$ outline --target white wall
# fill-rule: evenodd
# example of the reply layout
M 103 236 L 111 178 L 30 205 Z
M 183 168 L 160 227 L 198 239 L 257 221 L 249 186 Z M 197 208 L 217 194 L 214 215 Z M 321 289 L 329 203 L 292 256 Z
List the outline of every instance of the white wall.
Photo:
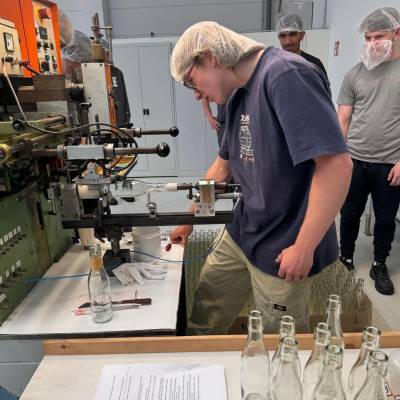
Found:
M 328 0 L 327 26 L 330 27 L 331 35 L 329 50 L 329 75 L 331 83 L 334 102 L 336 102 L 337 97 L 343 77 L 348 70 L 359 61 L 359 56 L 363 41 L 362 36 L 357 32 L 356 28 L 363 18 L 376 8 L 387 6 L 394 7 L 400 10 L 400 0 Z M 339 56 L 334 57 L 333 53 L 334 47 L 336 41 L 340 41 L 340 49 Z
M 53 0 L 64 12 L 70 19 L 74 29 L 84 32 L 87 36 L 92 36 L 92 32 L 90 28 L 91 24 L 91 18 L 94 13 L 99 13 L 100 24 L 104 26 L 104 16 L 102 4 L 102 0 Z
M 214 20 L 239 32 L 255 32 L 263 30 L 263 0 L 54 0 L 70 18 L 75 28 L 91 35 L 90 26 L 92 13 L 99 12 L 101 23 L 113 25 L 113 36 L 117 38 L 144 37 L 157 36 L 169 36 L 180 34 L 190 25 L 201 20 Z M 312 24 L 313 28 L 323 28 L 325 21 L 325 9 L 327 0 L 313 0 L 313 13 Z M 289 3 L 302 3 L 298 0 L 272 0 L 271 14 L 268 18 L 272 24 L 272 30 L 275 30 L 275 21 L 280 6 L 280 12 L 287 12 Z
M 195 0 L 191 1 L 185 0 L 138 0 L 134 1 L 126 0 L 110 0 L 108 4 L 110 20 L 113 27 L 113 37 L 118 38 L 137 36 L 150 36 L 152 31 L 156 36 L 180 34 L 189 26 L 199 21 L 206 20 L 213 20 L 239 31 L 250 31 L 261 30 L 262 17 L 262 0 Z

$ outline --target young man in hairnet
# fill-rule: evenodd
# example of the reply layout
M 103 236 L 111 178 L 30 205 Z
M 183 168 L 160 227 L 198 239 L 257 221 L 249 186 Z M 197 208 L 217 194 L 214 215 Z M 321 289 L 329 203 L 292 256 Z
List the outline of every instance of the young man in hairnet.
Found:
M 300 16 L 293 14 L 286 14 L 278 16 L 276 27 L 277 34 L 282 47 L 284 50 L 298 54 L 321 69 L 321 70 L 327 77 L 327 74 L 323 64 L 320 59 L 312 55 L 301 50 L 301 42 L 304 38 L 305 34 L 303 27 L 303 22 Z
M 361 55 L 361 62 L 354 66 L 344 77 L 338 99 L 338 114 L 343 135 L 347 138 L 347 142 L 354 166 L 351 184 L 348 195 L 341 211 L 340 240 L 341 260 L 349 268 L 354 268 L 353 256 L 361 218 L 369 194 L 371 194 L 375 216 L 374 237 L 374 258 L 369 276 L 375 281 L 375 289 L 382 294 L 391 296 L 394 292 L 394 286 L 389 276 L 386 261 L 390 251 L 396 227 L 395 220 L 400 200 L 400 15 L 396 9 L 385 7 L 376 10 L 366 17 L 359 26 L 359 30 L 364 36 L 364 45 Z
M 201 22 L 187 29 L 176 44 L 171 57 L 171 71 L 175 79 L 194 91 L 195 96 L 204 96 L 218 104 L 228 103 L 226 129 L 218 155 L 204 178 L 226 182 L 232 174 L 241 185 L 243 196 L 235 208 L 233 222 L 227 225 L 216 247 L 208 257 L 202 270 L 188 327 L 188 334 L 226 334 L 252 291 L 256 306 L 262 313 L 266 332 L 277 332 L 281 315 L 289 314 L 295 317 L 298 331 L 305 331 L 308 326 L 311 277 L 338 259 L 338 247 L 333 218 L 339 210 L 346 195 L 351 175 L 351 163 L 330 96 L 329 85 L 322 71 L 298 55 L 263 45 L 213 22 Z M 171 233 L 171 241 L 186 244 L 193 226 L 180 226 Z

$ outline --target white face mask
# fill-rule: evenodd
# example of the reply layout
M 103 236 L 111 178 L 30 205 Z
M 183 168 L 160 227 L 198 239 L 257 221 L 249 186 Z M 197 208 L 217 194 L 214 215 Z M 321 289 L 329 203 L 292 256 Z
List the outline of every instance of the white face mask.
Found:
M 378 40 L 380 41 L 368 42 L 364 42 L 364 47 L 361 53 L 361 59 L 365 66 L 369 70 L 373 69 L 382 63 L 390 59 L 392 55 L 393 44 L 392 40 Z

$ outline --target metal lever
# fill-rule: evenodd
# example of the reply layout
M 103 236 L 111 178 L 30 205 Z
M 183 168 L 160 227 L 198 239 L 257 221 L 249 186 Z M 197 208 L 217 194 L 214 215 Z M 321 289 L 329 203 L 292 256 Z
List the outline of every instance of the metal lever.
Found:
M 176 127 L 171 127 L 170 129 L 162 130 L 144 130 L 140 128 L 120 128 L 129 135 L 137 138 L 141 138 L 142 136 L 149 135 L 169 135 L 173 137 L 176 137 L 179 133 L 179 129 Z

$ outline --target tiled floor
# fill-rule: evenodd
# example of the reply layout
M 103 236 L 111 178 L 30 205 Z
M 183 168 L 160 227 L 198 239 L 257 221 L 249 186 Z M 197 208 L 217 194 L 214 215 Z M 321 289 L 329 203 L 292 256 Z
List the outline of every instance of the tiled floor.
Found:
M 397 231 L 390 258 L 387 261 L 388 267 L 395 286 L 395 294 L 392 296 L 385 296 L 378 293 L 374 287 L 374 283 L 369 276 L 369 271 L 372 261 L 373 254 L 372 237 L 364 235 L 364 219 L 363 219 L 357 244 L 355 258 L 355 263 L 357 275 L 365 279 L 365 290 L 372 302 L 373 306 L 373 324 L 379 327 L 382 331 L 393 330 L 400 330 L 400 224 L 397 222 Z M 191 203 L 186 197 L 186 192 L 169 192 L 167 193 L 156 193 L 152 194 L 152 201 L 156 201 L 159 211 L 163 212 L 172 211 L 183 211 L 187 209 Z M 146 200 L 145 196 L 138 196 L 134 203 L 127 203 L 120 199 L 120 204 L 113 209 L 119 212 L 146 212 L 145 204 Z M 146 178 L 146 181 L 159 182 L 196 182 L 199 178 L 186 178 Z M 217 202 L 217 210 L 232 208 L 232 202 L 227 200 Z M 162 231 L 170 230 L 173 227 L 163 227 Z M 208 228 L 211 226 L 198 226 L 198 228 Z M 219 227 L 212 225 L 213 230 Z

